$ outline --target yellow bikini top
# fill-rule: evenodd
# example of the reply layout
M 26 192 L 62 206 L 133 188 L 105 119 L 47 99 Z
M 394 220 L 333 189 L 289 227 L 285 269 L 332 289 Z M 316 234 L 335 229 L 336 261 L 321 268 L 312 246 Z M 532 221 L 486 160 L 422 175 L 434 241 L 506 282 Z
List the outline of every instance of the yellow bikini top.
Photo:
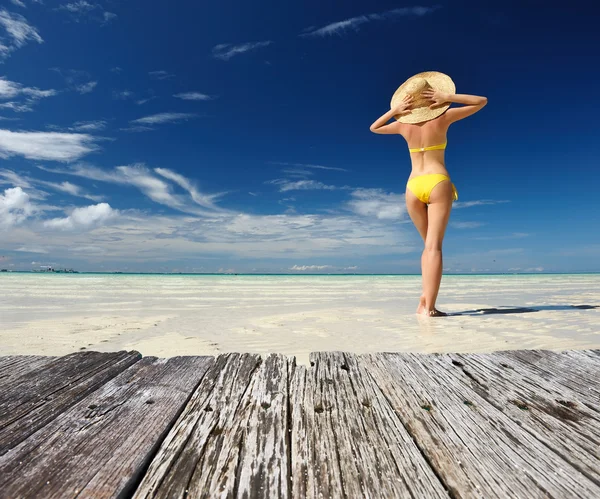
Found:
M 447 142 L 444 142 L 446 143 L 420 148 L 409 148 L 409 152 L 413 153 L 414 152 L 421 152 L 433 150 L 443 150 L 446 148 Z

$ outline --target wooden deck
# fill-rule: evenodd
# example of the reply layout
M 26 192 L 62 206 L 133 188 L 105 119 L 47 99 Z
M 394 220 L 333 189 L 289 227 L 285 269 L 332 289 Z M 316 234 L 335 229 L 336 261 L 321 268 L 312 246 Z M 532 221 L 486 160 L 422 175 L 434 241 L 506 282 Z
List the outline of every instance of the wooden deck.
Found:
M 218 357 L 143 357 L 137 352 L 82 352 L 60 357 L 22 356 L 0 357 L 0 498 L 135 497 L 334 497 L 524 497 L 600 497 L 600 351 L 561 351 L 521 351 L 460 355 L 424 355 L 391 353 L 356 355 L 338 352 L 312 353 L 310 366 L 297 366 L 293 359 L 278 355 L 225 354 Z

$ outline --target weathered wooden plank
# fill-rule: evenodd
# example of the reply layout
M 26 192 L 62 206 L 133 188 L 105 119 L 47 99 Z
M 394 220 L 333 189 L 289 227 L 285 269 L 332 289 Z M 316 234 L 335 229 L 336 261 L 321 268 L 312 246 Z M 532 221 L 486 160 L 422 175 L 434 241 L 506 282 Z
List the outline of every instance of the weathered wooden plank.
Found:
M 289 497 L 287 425 L 287 358 L 280 355 L 271 355 L 263 362 L 259 356 L 244 354 L 226 354 L 218 357 L 216 362 L 194 394 L 181 416 L 165 440 L 134 495 L 134 498 L 213 497 Z
M 496 355 L 505 359 L 505 363 L 515 369 L 525 369 L 546 380 L 551 379 L 577 393 L 583 403 L 595 411 L 600 411 L 600 384 L 592 382 L 598 379 L 598 367 L 595 361 L 576 354 L 572 357 L 556 352 L 544 350 L 517 350 L 509 351 L 495 352 Z
M 600 486 L 600 413 L 593 411 L 580 402 L 575 393 L 551 380 L 545 380 L 528 372 L 524 373 L 507 367 L 502 358 L 492 354 L 452 354 L 426 358 L 426 365 L 442 364 L 449 374 L 467 385 L 498 410 L 502 411 L 555 453 L 559 455 L 595 483 Z M 600 379 L 600 365 L 598 376 Z
M 89 395 L 0 458 L 0 487 L 3 497 L 33 497 L 55 498 L 72 497 L 79 494 L 83 497 L 103 498 L 129 495 L 154 454 L 157 447 L 176 419 L 208 367 L 213 361 L 213 357 L 177 357 L 166 359 L 145 357 Z
M 574 359 L 578 361 L 582 359 L 582 357 L 585 359 L 586 363 L 590 363 L 596 366 L 600 370 L 600 350 L 568 350 L 560 353 L 561 355 L 565 355 Z
M 0 391 L 0 456 L 21 442 L 83 398 L 139 360 L 142 356 L 138 351 L 125 352 L 103 353 L 91 352 L 80 352 L 57 358 L 34 371 L 25 373 Z
M 311 353 L 311 367 L 298 366 L 292 374 L 291 389 L 292 423 L 292 463 L 293 497 L 448 497 L 446 491 L 386 400 L 369 375 L 358 363 L 354 355 L 337 352 Z
M 3 389 L 8 386 L 21 376 L 36 370 L 47 364 L 54 361 L 57 357 L 48 356 L 26 355 L 19 355 L 17 356 L 8 356 L 0 357 L 0 389 Z
M 600 488 L 580 472 L 462 382 L 458 382 L 434 357 L 411 354 L 360 355 L 360 362 L 372 375 L 423 452 L 453 495 L 457 497 L 475 496 L 480 497 L 600 497 Z

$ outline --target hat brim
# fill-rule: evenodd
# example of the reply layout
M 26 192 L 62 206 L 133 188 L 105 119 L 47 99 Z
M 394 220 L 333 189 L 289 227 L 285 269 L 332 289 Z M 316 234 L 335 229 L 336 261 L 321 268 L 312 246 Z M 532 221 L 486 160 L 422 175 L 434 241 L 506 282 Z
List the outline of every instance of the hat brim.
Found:
M 435 90 L 447 93 L 454 94 L 456 90 L 455 84 L 448 75 L 435 71 L 429 71 L 417 74 L 408 79 L 399 87 L 393 95 L 391 101 L 391 108 L 393 108 L 401 102 L 408 93 L 408 88 L 411 82 L 418 78 L 427 80 L 427 83 Z M 434 119 L 440 116 L 450 107 L 450 103 L 443 106 L 432 109 L 427 106 L 423 106 L 411 109 L 411 113 L 403 116 L 396 115 L 395 118 L 402 123 L 415 124 L 420 123 Z

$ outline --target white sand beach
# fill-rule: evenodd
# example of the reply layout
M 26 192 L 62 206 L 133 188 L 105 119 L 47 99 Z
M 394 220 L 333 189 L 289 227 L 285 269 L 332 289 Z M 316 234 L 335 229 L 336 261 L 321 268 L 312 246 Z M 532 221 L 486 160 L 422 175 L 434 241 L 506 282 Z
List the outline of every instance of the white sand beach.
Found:
M 600 275 L 540 275 L 444 276 L 438 300 L 438 309 L 458 315 L 442 318 L 418 318 L 415 313 L 420 290 L 420 276 L 233 276 L 50 274 L 26 274 L 8 273 L 0 276 L 0 355 L 32 354 L 45 355 L 63 355 L 83 349 L 99 351 L 138 350 L 145 356 L 210 355 L 233 351 L 265 354 L 275 352 L 296 356 L 297 362 L 306 364 L 311 351 L 338 350 L 360 353 L 379 351 L 447 352 L 483 352 L 512 349 L 539 349 L 600 348 Z

